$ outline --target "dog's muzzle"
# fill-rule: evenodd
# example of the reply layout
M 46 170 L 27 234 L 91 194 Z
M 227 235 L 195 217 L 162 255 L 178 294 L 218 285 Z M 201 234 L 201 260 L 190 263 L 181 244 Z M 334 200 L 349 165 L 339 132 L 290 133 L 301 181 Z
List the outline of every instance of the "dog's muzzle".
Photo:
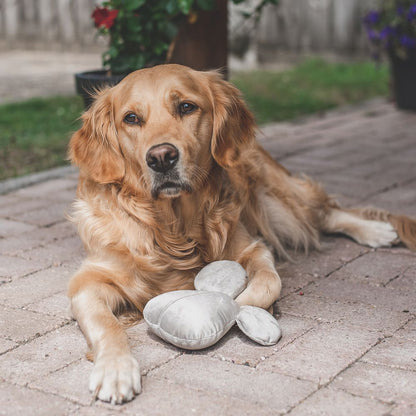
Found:
M 178 167 L 179 155 L 179 150 L 173 145 L 168 143 L 164 143 L 159 145 L 154 146 L 149 149 L 146 155 L 146 162 L 152 173 L 152 195 L 156 200 L 161 194 L 168 197 L 177 197 L 183 191 L 188 192 L 192 192 L 192 188 L 187 182 L 182 180 L 180 176 Z

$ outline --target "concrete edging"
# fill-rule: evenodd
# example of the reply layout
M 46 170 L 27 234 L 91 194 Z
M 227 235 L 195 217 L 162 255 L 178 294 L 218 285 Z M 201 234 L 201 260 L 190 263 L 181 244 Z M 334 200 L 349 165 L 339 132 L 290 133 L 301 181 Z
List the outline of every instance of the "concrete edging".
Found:
M 52 179 L 56 179 L 77 172 L 77 168 L 70 166 L 63 166 L 31 174 L 25 175 L 20 177 L 7 179 L 3 181 L 0 181 L 0 195 L 6 194 L 10 192 L 42 182 Z

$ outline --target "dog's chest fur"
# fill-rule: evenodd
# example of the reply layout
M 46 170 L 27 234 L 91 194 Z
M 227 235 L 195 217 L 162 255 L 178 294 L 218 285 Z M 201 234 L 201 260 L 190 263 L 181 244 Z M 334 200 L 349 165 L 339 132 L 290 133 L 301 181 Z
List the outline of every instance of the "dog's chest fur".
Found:
M 111 259 L 119 264 L 117 268 L 127 270 L 143 281 L 154 279 L 159 282 L 170 280 L 177 281 L 178 277 L 171 277 L 178 274 L 193 276 L 202 267 L 209 262 L 222 259 L 226 254 L 227 243 L 239 220 L 240 209 L 235 200 L 235 196 L 218 191 L 215 198 L 202 198 L 204 191 L 174 199 L 152 200 L 144 200 L 138 196 L 124 195 L 109 186 L 101 186 L 99 191 L 90 188 L 91 184 L 81 182 L 78 192 L 78 198 L 74 205 L 72 218 L 78 225 L 81 238 L 89 255 L 101 260 Z M 184 280 L 188 282 L 192 278 L 187 276 Z M 207 191 L 207 195 L 213 194 Z

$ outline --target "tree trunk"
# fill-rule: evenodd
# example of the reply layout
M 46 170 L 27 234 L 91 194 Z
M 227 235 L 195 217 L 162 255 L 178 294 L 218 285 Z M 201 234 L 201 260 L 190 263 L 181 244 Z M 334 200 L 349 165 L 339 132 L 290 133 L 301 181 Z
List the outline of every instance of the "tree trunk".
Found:
M 217 0 L 217 4 L 215 9 L 211 11 L 203 11 L 198 13 L 196 21 L 193 22 L 189 20 L 180 27 L 178 34 L 174 42 L 170 57 L 168 59 L 168 63 L 175 63 L 185 65 L 193 68 L 197 70 L 221 69 L 226 75 L 227 71 L 227 56 L 228 52 L 227 43 L 227 0 Z

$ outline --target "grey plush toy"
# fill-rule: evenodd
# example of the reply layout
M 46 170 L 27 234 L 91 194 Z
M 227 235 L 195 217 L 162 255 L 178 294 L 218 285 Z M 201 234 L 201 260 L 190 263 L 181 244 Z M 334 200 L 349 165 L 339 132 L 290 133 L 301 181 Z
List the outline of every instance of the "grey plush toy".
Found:
M 281 336 L 281 331 L 277 321 L 272 315 L 263 309 L 252 306 L 239 306 L 234 299 L 243 291 L 247 284 L 246 272 L 238 262 L 224 260 L 211 263 L 205 267 L 197 274 L 194 284 L 196 290 L 181 290 L 165 293 L 154 298 L 149 301 L 143 311 L 144 318 L 152 331 L 166 341 L 178 347 L 191 350 L 197 350 L 209 347 L 214 344 L 227 333 L 234 323 L 251 339 L 262 345 L 275 345 Z

